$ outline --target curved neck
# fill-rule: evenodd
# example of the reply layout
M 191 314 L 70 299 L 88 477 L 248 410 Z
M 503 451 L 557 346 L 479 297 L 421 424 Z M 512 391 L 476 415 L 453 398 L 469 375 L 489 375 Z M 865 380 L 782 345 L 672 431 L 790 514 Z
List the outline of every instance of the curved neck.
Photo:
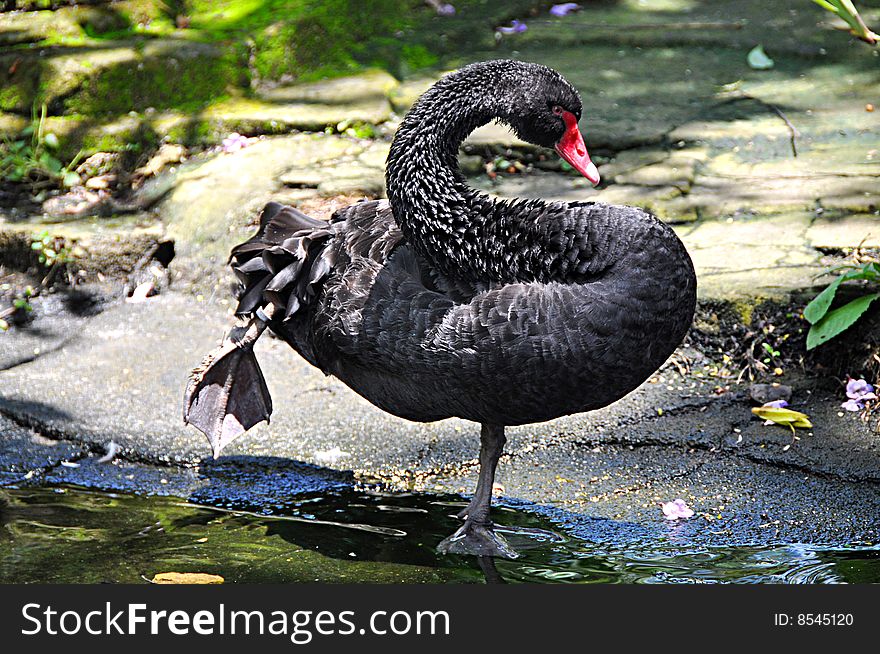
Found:
M 481 80 L 477 82 L 453 75 L 445 78 L 423 95 L 405 118 L 393 140 L 386 168 L 387 192 L 395 219 L 410 245 L 437 270 L 450 278 L 482 282 L 507 281 L 518 277 L 517 266 L 505 252 L 512 234 L 505 235 L 517 220 L 515 207 L 494 200 L 468 187 L 458 165 L 458 148 L 470 132 L 495 118 L 506 119 L 503 86 L 498 80 Z M 504 211 L 497 211 L 504 204 Z

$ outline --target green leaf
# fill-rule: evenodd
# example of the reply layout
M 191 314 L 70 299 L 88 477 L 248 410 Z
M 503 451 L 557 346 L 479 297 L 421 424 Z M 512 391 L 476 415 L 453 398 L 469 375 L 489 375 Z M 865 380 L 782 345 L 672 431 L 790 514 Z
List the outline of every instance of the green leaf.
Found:
M 880 292 L 860 297 L 839 308 L 829 312 L 820 320 L 812 325 L 808 333 L 806 346 L 808 350 L 812 349 L 828 341 L 848 328 L 866 311 L 874 300 L 880 297 Z
M 875 271 L 873 262 L 843 274 L 842 277 L 844 281 L 859 279 L 864 279 L 871 280 L 875 279 L 877 272 Z
M 837 13 L 837 8 L 826 0 L 812 0 L 817 4 L 829 11 L 833 13 Z
M 63 173 L 62 180 L 63 186 L 70 188 L 76 186 L 80 184 L 82 180 L 79 174 L 73 171 L 68 170 Z
M 62 165 L 60 161 L 54 157 L 44 152 L 40 158 L 40 162 L 45 169 L 47 171 L 53 175 L 59 175 L 62 169 Z
M 842 276 L 836 279 L 809 303 L 804 310 L 804 316 L 806 320 L 812 324 L 817 323 L 827 312 L 835 296 L 837 290 L 843 280 Z
M 838 287 L 842 282 L 862 279 L 870 281 L 876 281 L 880 272 L 880 268 L 877 264 L 869 263 L 860 268 L 852 269 L 842 275 L 836 279 L 805 307 L 804 312 L 804 317 L 812 324 L 818 322 L 827 312 L 835 296 Z
M 764 70 L 773 68 L 775 66 L 775 62 L 764 52 L 763 46 L 759 44 L 756 46 L 748 53 L 747 58 L 748 65 L 752 68 L 758 70 Z

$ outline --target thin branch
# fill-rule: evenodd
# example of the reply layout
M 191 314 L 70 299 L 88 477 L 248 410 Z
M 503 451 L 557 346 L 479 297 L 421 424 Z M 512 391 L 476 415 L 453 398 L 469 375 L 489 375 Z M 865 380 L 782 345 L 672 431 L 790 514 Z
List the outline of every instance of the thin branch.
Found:
M 740 91 L 723 100 L 721 104 L 730 103 L 742 100 L 751 100 L 776 113 L 778 117 L 782 119 L 790 133 L 790 141 L 793 157 L 798 157 L 797 146 L 797 139 L 800 135 L 797 129 L 784 113 L 779 107 L 762 99 Z

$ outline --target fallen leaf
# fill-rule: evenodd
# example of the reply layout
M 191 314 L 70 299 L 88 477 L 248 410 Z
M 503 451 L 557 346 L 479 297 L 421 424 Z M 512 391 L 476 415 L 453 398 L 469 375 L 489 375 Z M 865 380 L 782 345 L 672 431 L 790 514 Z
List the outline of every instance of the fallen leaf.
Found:
M 752 408 L 752 413 L 762 419 L 771 421 L 776 424 L 789 427 L 794 432 L 795 428 L 812 428 L 812 424 L 807 415 L 787 408 L 779 408 L 767 406 L 758 407 Z
M 762 45 L 758 45 L 750 51 L 747 56 L 747 61 L 750 67 L 757 70 L 764 70 L 774 68 L 775 62 L 765 53 Z
M 166 572 L 156 574 L 151 581 L 156 584 L 221 584 L 225 581 L 222 576 L 205 573 L 188 573 Z

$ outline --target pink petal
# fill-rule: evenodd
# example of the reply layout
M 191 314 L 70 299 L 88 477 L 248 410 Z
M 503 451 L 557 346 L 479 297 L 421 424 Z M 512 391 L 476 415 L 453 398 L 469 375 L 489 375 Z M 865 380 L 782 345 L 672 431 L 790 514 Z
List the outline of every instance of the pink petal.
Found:
M 684 500 L 679 498 L 671 502 L 661 503 L 662 510 L 666 518 L 670 520 L 676 520 L 680 518 L 688 518 L 694 515 L 694 511 L 688 507 Z

